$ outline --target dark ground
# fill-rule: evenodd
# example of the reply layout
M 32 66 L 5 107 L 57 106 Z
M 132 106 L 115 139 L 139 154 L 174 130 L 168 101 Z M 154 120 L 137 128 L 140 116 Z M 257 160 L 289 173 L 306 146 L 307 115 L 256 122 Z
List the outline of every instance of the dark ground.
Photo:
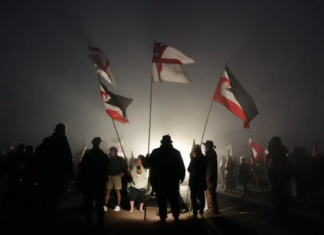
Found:
M 32 224 L 28 222 L 31 217 L 26 217 L 22 220 L 14 219 L 11 215 L 14 213 L 4 214 L 5 210 L 1 209 L 1 226 L 2 230 L 1 234 L 17 234 L 21 233 L 36 234 L 143 234 L 166 234 L 170 235 L 175 234 L 200 234 L 204 235 L 217 234 L 277 234 L 324 234 L 322 227 L 324 210 L 324 193 L 316 193 L 308 205 L 304 205 L 296 203 L 292 207 L 290 215 L 285 222 L 281 221 L 277 221 L 273 213 L 271 202 L 267 198 L 267 194 L 258 193 L 254 187 L 250 186 L 253 192 L 252 196 L 248 198 L 240 198 L 240 190 L 237 190 L 232 193 L 224 193 L 222 189 L 218 189 L 218 197 L 221 214 L 214 216 L 206 214 L 205 219 L 201 221 L 193 221 L 187 219 L 188 212 L 181 215 L 182 222 L 180 226 L 175 226 L 170 214 L 168 221 L 168 227 L 162 228 L 153 223 L 159 218 L 155 215 L 157 210 L 155 200 L 151 199 L 148 205 L 147 216 L 147 221 L 143 222 L 144 214 L 136 210 L 132 215 L 125 210 L 118 212 L 113 212 L 113 198 L 111 201 L 111 207 L 105 215 L 105 226 L 101 231 L 95 227 L 96 221 L 96 216 L 94 211 L 94 228 L 88 229 L 84 224 L 84 218 L 81 207 L 81 196 L 75 196 L 70 192 L 66 193 L 62 201 L 59 217 L 57 224 L 46 228 L 39 228 L 37 221 Z M 185 197 L 186 193 L 185 187 L 182 187 L 182 196 Z M 127 209 L 128 204 L 125 198 L 123 207 Z

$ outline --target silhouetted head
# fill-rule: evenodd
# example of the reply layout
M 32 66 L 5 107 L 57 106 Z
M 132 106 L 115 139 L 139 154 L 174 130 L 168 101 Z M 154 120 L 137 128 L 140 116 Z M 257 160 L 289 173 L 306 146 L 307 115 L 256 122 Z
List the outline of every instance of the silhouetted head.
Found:
M 199 145 L 195 145 L 194 148 L 194 156 L 201 155 L 202 155 L 202 153 L 201 146 Z
M 293 147 L 292 149 L 292 153 L 297 153 L 298 152 L 298 148 L 297 147 Z
M 18 145 L 17 148 L 17 152 L 19 152 L 20 153 L 25 151 L 25 145 L 22 143 Z
M 28 155 L 32 155 L 34 153 L 34 149 L 33 146 L 27 146 L 25 149 L 25 153 Z
M 118 152 L 117 148 L 113 146 L 114 147 L 112 147 L 108 150 L 111 152 L 108 154 L 112 157 L 113 157 L 117 156 L 117 152 Z
M 160 140 L 161 144 L 172 144 L 173 142 L 171 139 L 170 135 L 164 135 L 162 138 L 161 142 Z
M 296 152 L 299 154 L 303 155 L 307 155 L 306 151 L 303 147 L 299 147 Z
M 246 160 L 244 156 L 241 156 L 240 159 L 240 161 L 242 164 L 246 162 Z
M 208 151 L 212 149 L 216 148 L 216 145 L 215 147 L 213 141 L 209 140 L 208 140 L 204 143 L 203 144 L 205 147 L 205 151 Z
M 101 148 L 102 146 L 102 141 L 100 137 L 96 137 L 92 140 L 91 144 L 92 143 L 94 148 Z
M 139 155 L 136 161 L 136 163 L 138 166 L 142 166 L 142 164 L 145 158 L 143 155 Z
M 271 141 L 271 146 L 274 147 L 280 146 L 282 143 L 282 141 L 280 137 L 276 136 L 274 137 L 272 137 L 270 143 Z
M 54 129 L 57 134 L 61 136 L 65 136 L 67 134 L 67 130 L 66 126 L 62 123 L 60 123 L 56 125 L 55 129 Z

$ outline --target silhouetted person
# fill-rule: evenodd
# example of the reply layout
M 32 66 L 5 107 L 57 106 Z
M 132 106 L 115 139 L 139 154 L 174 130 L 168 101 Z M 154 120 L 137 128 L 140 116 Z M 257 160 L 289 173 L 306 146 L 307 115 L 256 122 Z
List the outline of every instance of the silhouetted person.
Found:
M 57 214 L 60 201 L 67 186 L 69 180 L 73 179 L 74 173 L 71 150 L 66 136 L 67 130 L 66 126 L 61 123 L 56 126 L 55 131 L 50 137 L 45 138 L 43 143 L 38 147 L 37 147 L 35 152 L 37 169 L 39 176 L 39 184 L 41 191 L 41 205 L 44 209 L 45 215 L 45 219 L 56 219 Z
M 108 150 L 110 150 L 109 157 L 110 155 L 109 162 L 109 166 L 108 173 L 109 179 L 107 187 L 107 191 L 106 193 L 104 210 L 107 211 L 108 207 L 109 197 L 112 189 L 116 190 L 117 198 L 117 205 L 116 205 L 114 210 L 115 212 L 119 212 L 121 208 L 120 209 L 121 198 L 122 182 L 122 178 L 127 170 L 127 164 L 125 160 L 121 157 L 117 155 L 118 151 L 116 147 L 112 147 Z
M 289 162 L 287 157 L 288 151 L 286 147 L 282 145 L 280 137 L 273 137 L 271 140 L 271 146 L 269 149 L 269 168 L 267 172 L 268 179 L 271 185 L 274 205 L 279 217 L 281 217 L 277 219 L 284 219 L 289 209 L 289 197 L 288 192 L 287 185 L 291 177 L 290 170 Z
M 311 159 L 306 152 L 304 148 L 300 147 L 297 151 L 298 155 L 298 163 L 296 169 L 296 173 L 297 193 L 299 198 L 305 203 L 307 203 L 309 199 L 311 188 L 312 190 L 313 173 L 313 169 Z
M 218 213 L 218 205 L 216 193 L 217 185 L 217 178 L 218 174 L 217 172 L 218 168 L 217 159 L 217 155 L 214 149 L 216 148 L 216 147 L 212 141 L 208 140 L 207 139 L 206 143 L 202 143 L 205 145 L 205 156 L 207 159 L 207 169 L 206 173 L 207 189 L 206 193 L 207 197 L 208 208 L 208 212 L 211 212 Z
M 264 164 L 261 164 L 257 163 L 253 170 L 253 174 L 254 173 L 256 177 L 256 181 L 258 188 L 259 186 L 260 192 L 264 192 L 268 190 L 268 182 L 266 178 L 265 171 L 265 169 Z
M 226 188 L 224 192 L 232 192 L 233 187 L 234 189 L 235 180 L 235 176 L 234 171 L 236 167 L 236 165 L 232 157 L 230 156 L 228 156 L 227 162 L 225 166 L 226 172 L 225 178 L 226 182 Z
M 25 160 L 26 158 L 23 168 L 23 172 L 22 181 L 24 189 L 24 193 L 23 198 L 24 196 L 24 205 L 23 205 L 25 213 L 30 213 L 33 209 L 34 204 L 36 195 L 36 177 L 37 173 L 36 170 L 34 152 L 34 148 L 31 146 L 27 146 L 25 150 Z
M 297 146 L 292 148 L 292 153 L 288 155 L 289 164 L 290 164 L 291 177 L 292 177 L 290 181 L 290 185 L 291 193 L 292 197 L 295 198 L 297 197 L 297 186 L 296 179 L 297 167 L 299 163 L 299 157 L 297 152 L 298 150 Z
M 169 198 L 172 214 L 174 218 L 175 222 L 179 222 L 179 202 L 178 198 L 179 192 L 179 182 L 182 183 L 185 177 L 185 168 L 181 154 L 178 150 L 174 149 L 172 145 L 171 136 L 167 135 L 162 137 L 160 148 L 154 149 L 151 154 L 146 160 L 145 168 L 151 168 L 150 172 L 151 176 L 150 178 L 152 186 L 156 193 L 156 196 L 159 209 L 160 219 L 157 223 L 164 225 L 166 224 L 167 212 L 167 199 Z
M 98 225 L 102 227 L 104 220 L 104 208 L 103 210 L 106 185 L 108 178 L 108 170 L 109 162 L 108 155 L 104 153 L 101 149 L 102 145 L 102 141 L 100 137 L 96 137 L 92 140 L 93 148 L 89 152 L 84 155 L 82 160 L 79 166 L 79 186 L 81 190 L 83 197 L 84 207 L 87 226 L 92 224 L 92 213 L 94 199 L 97 210 L 98 216 Z
M 238 181 L 241 182 L 242 186 L 242 197 L 246 197 L 249 192 L 250 194 L 250 191 L 247 186 L 250 181 L 251 172 L 251 168 L 249 164 L 246 161 L 244 157 L 241 157 L 240 160 L 241 163 L 239 167 L 238 174 Z
M 147 173 L 142 164 L 142 161 L 144 161 L 144 156 L 140 155 L 137 160 L 133 161 L 136 162 L 131 171 L 131 174 L 133 181 L 131 184 L 129 196 L 130 198 L 130 209 L 129 213 L 133 213 L 134 208 L 134 204 L 135 200 L 140 202 L 140 206 L 139 211 L 144 213 L 143 206 L 146 199 L 145 193 L 146 189 L 146 185 Z
M 12 153 L 7 159 L 7 166 L 6 164 L 7 171 L 6 176 L 7 174 L 6 181 L 7 187 L 8 189 L 10 205 L 11 205 L 14 211 L 21 210 L 23 183 L 22 185 L 23 166 L 25 159 L 25 148 L 24 144 L 18 144 L 16 152 Z
M 195 145 L 193 153 L 193 159 L 192 157 L 188 167 L 188 171 L 190 174 L 189 181 L 189 185 L 191 193 L 191 201 L 193 209 L 193 218 L 203 219 L 203 216 L 205 204 L 205 192 L 207 189 L 206 175 L 207 165 L 207 161 L 206 157 L 202 154 L 201 147 L 200 145 Z M 198 208 L 197 199 L 200 201 L 199 214 L 198 213 Z

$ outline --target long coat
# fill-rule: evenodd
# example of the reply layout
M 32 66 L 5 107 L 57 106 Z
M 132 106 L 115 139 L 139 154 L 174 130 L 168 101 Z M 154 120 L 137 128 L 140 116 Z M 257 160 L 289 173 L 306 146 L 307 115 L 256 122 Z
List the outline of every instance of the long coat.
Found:
M 191 190 L 201 190 L 205 191 L 207 188 L 206 176 L 207 164 L 207 160 L 203 154 L 197 156 L 192 158 L 190 163 L 188 167 L 188 172 L 190 173 L 189 180 L 189 186 Z

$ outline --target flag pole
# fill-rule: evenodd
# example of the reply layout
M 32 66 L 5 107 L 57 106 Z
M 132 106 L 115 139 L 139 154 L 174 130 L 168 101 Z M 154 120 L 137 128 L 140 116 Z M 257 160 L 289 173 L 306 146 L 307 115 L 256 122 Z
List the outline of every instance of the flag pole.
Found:
M 118 138 L 119 143 L 121 147 L 124 157 L 124 158 L 127 163 L 127 160 L 124 149 L 123 150 L 122 142 L 121 142 L 119 134 L 116 127 L 115 122 L 113 119 L 111 119 L 113 123 L 116 133 L 116 134 Z
M 149 155 L 150 151 L 150 143 L 151 127 L 151 122 L 152 106 L 152 98 L 153 82 L 153 70 L 151 67 L 151 80 L 150 95 L 150 104 L 149 119 L 149 127 L 148 142 L 148 152 L 147 152 Z M 155 40 L 153 44 L 153 50 L 155 45 Z
M 200 145 L 202 145 L 205 132 L 208 121 L 213 104 L 214 100 L 213 98 L 212 100 L 208 114 L 204 128 L 202 136 Z
M 208 121 L 210 114 L 213 104 L 214 100 L 214 97 L 213 97 L 210 107 L 206 121 L 202 137 L 200 145 L 202 145 L 205 132 Z M 224 71 L 226 67 L 228 62 L 227 62 L 224 67 Z M 221 78 L 223 73 L 222 71 Z M 217 87 L 216 85 L 216 89 L 217 91 Z M 215 97 L 215 94 L 214 95 Z
M 121 142 L 120 139 L 119 134 L 116 127 L 114 120 L 112 119 L 113 124 L 118 138 L 120 144 L 124 157 L 124 158 L 126 161 L 127 162 L 126 156 Z M 98 81 L 100 86 L 101 82 L 100 75 L 97 73 Z M 89 50 L 91 47 L 90 42 L 88 42 Z
M 149 125 L 148 142 L 148 149 L 147 154 L 151 153 L 150 152 L 150 145 L 151 127 L 151 123 L 152 105 L 152 100 L 153 82 L 153 70 L 151 67 L 151 79 L 150 96 L 150 103 L 149 120 Z M 149 182 L 149 169 L 147 172 L 147 177 L 146 188 L 145 195 L 147 199 L 148 186 Z M 146 221 L 146 213 L 147 215 L 146 206 L 146 200 L 144 203 L 144 221 Z M 155 39 L 153 45 L 153 51 L 154 49 L 155 43 Z
M 147 151 L 148 155 L 150 151 L 150 142 L 151 126 L 151 121 L 152 105 L 152 97 L 153 81 L 153 76 L 151 79 L 150 95 L 150 104 L 149 119 L 149 127 L 148 142 L 148 153 Z

